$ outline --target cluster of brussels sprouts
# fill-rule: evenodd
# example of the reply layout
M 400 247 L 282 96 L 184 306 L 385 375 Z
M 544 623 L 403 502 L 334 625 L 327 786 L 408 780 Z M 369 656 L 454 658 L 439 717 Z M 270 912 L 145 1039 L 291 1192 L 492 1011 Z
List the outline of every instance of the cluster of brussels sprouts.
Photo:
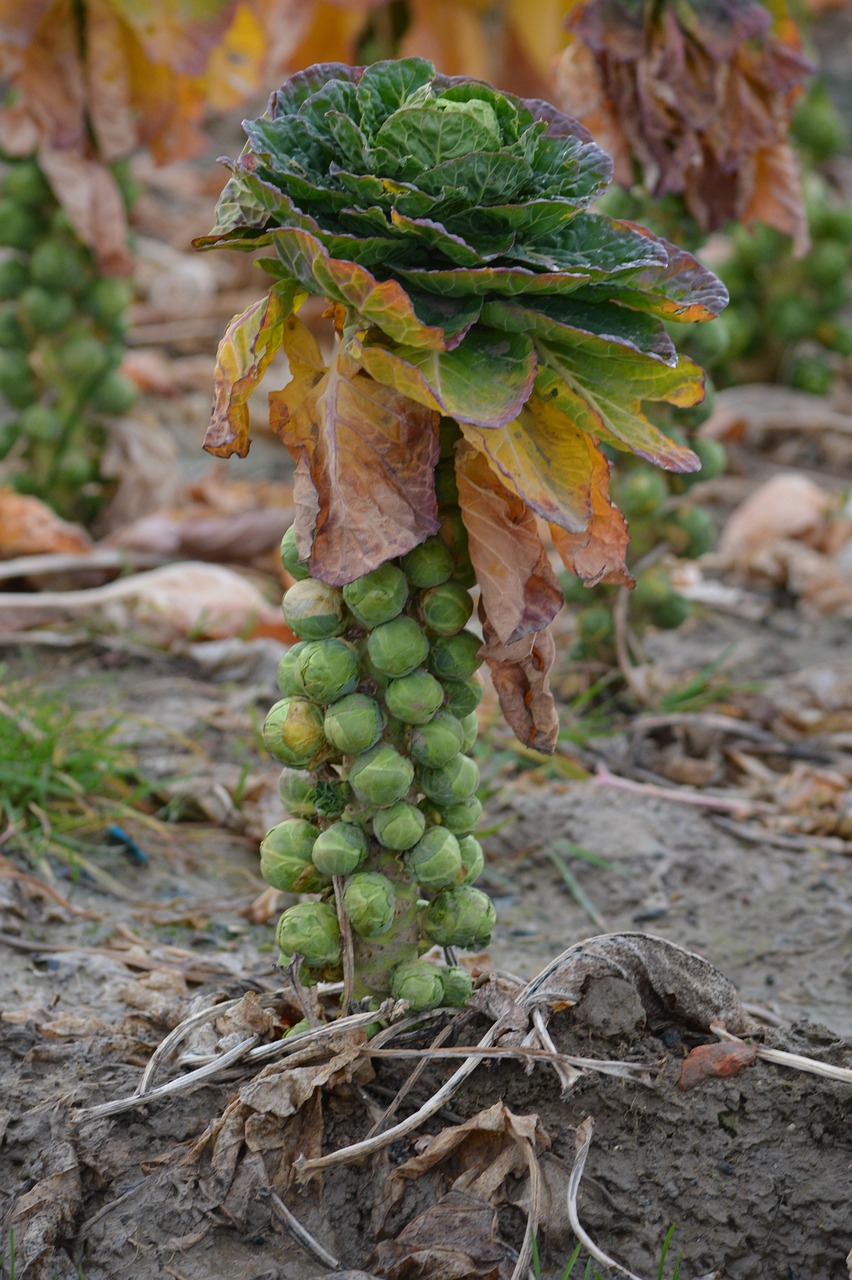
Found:
M 358 994 L 393 994 L 418 1010 L 464 1003 L 472 987 L 464 969 L 427 962 L 418 957 L 432 946 L 478 948 L 488 943 L 496 914 L 488 896 L 473 885 L 483 868 L 483 852 L 474 834 L 483 808 L 476 795 L 480 773 L 470 753 L 476 738 L 481 639 L 467 628 L 474 607 L 467 584 L 473 577 L 458 509 L 445 511 L 441 531 L 409 553 L 338 589 L 311 578 L 299 560 L 291 528 L 282 540 L 282 562 L 295 581 L 282 598 L 283 617 L 299 639 L 281 659 L 278 678 L 282 697 L 267 714 L 262 733 L 269 752 L 284 765 L 279 792 L 290 817 L 270 830 L 261 845 L 261 872 L 270 885 L 288 892 L 320 894 L 320 900 L 288 907 L 276 929 L 281 963 L 300 953 L 309 980 L 341 975 L 341 928 L 334 902 L 334 877 L 340 877 L 341 905 L 352 931 Z
M 683 475 L 666 474 L 637 459 L 612 477 L 613 498 L 627 520 L 630 531 L 630 563 L 638 566 L 636 586 L 629 599 L 631 627 L 641 634 L 645 626 L 674 630 L 689 617 L 690 603 L 672 584 L 667 565 L 655 562 L 650 553 L 663 546 L 680 558 L 696 558 L 712 548 L 716 540 L 716 527 L 707 511 L 687 497 L 692 485 L 722 475 L 726 466 L 726 447 L 716 440 L 700 438 L 689 443 L 701 460 L 701 472 Z M 564 574 L 562 584 L 566 601 L 580 606 L 575 614 L 576 640 L 572 653 L 573 658 L 611 664 L 615 662 L 615 635 L 613 609 L 615 588 L 600 586 L 589 592 L 576 577 Z
M 44 498 L 63 516 L 85 520 L 94 514 L 104 491 L 98 469 L 104 438 L 103 419 L 127 412 L 136 400 L 136 389 L 118 370 L 125 351 L 125 315 L 133 294 L 127 280 L 102 276 L 90 251 L 79 241 L 34 158 L 0 160 L 0 458 L 4 463 L 4 480 L 19 490 Z

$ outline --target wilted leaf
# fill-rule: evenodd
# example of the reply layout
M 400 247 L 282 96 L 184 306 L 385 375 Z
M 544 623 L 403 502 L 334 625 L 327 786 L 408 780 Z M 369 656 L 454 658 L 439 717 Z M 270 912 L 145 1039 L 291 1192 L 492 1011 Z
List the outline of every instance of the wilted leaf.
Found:
M 456 463 L 460 506 L 469 541 L 469 549 L 487 616 L 501 644 L 509 644 L 529 634 L 543 631 L 561 608 L 563 599 L 558 581 L 550 565 L 537 528 L 535 517 L 527 505 L 506 487 L 484 456 L 467 443 L 457 446 Z
M 466 1190 L 451 1190 L 436 1203 L 425 1210 L 406 1225 L 395 1239 L 380 1241 L 371 1254 L 369 1265 L 376 1268 L 386 1280 L 509 1280 L 513 1273 L 513 1251 L 497 1235 L 497 1213 L 491 1204 Z
M 681 1090 L 689 1090 L 709 1081 L 728 1078 L 735 1076 L 754 1063 L 757 1057 L 757 1046 L 743 1043 L 719 1043 L 698 1046 L 691 1051 L 683 1063 L 678 1086 Z
M 0 559 L 60 552 L 86 552 L 93 544 L 84 527 L 63 521 L 44 502 L 33 496 L 20 494 L 9 488 L 0 488 Z
M 314 576 L 332 584 L 341 585 L 412 549 L 439 528 L 433 474 L 439 453 L 436 415 L 430 410 L 364 374 L 353 361 L 339 352 L 329 368 L 306 390 L 311 367 L 306 362 L 304 379 L 296 368 L 296 381 L 271 397 L 272 424 L 297 462 L 294 493 L 297 508 L 296 541 Z
M 489 668 L 504 716 L 520 741 L 539 751 L 552 753 L 555 748 L 559 731 L 559 719 L 549 683 L 549 674 L 555 659 L 556 647 L 549 629 L 527 635 L 509 645 L 500 645 L 486 617 L 484 624 L 485 647 L 481 651 Z
M 592 449 L 592 473 L 590 487 L 591 514 L 585 529 L 575 533 L 551 522 L 550 532 L 555 546 L 566 568 L 592 586 L 602 582 L 614 585 L 632 586 L 634 580 L 627 567 L 626 553 L 630 538 L 627 522 L 619 509 L 611 503 L 609 488 L 609 462 L 600 450 Z
M 250 417 L 247 401 L 261 379 L 268 365 L 283 344 L 283 324 L 291 312 L 295 290 L 278 286 L 230 322 L 219 345 L 214 373 L 215 398 L 212 413 L 203 444 L 206 451 L 221 457 L 228 457 L 235 452 L 244 457 L 249 451 Z

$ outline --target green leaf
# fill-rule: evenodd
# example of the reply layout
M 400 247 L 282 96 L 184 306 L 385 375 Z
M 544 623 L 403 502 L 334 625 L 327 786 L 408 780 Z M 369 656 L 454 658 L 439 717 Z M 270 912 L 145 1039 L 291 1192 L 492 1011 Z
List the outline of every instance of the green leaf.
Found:
M 504 331 L 532 333 L 599 354 L 603 357 L 608 354 L 620 359 L 619 347 L 626 347 L 672 366 L 677 364 L 677 353 L 669 335 L 662 324 L 654 318 L 604 301 L 593 307 L 572 297 L 539 297 L 534 304 L 523 305 L 507 301 L 485 302 L 482 311 L 483 322 Z
M 418 107 L 402 107 L 386 120 L 375 135 L 377 162 L 388 176 L 407 178 L 457 157 L 468 157 L 474 152 L 496 150 L 501 143 L 496 129 L 490 129 L 466 110 L 442 110 L 434 103 Z M 379 156 L 387 162 L 384 166 Z
M 442 224 L 426 219 L 417 219 L 405 217 L 393 209 L 391 216 L 393 226 L 410 242 L 420 242 L 427 248 L 438 252 L 453 263 L 463 266 L 474 266 L 483 264 L 486 258 L 465 241 L 461 236 L 451 235 Z
M 454 79 L 436 75 L 434 81 L 434 88 L 440 101 L 464 103 L 475 101 L 488 104 L 496 116 L 504 143 L 515 143 L 534 125 L 533 116 L 523 101 L 513 95 L 502 93 L 483 82 L 461 78 Z
M 724 283 L 691 254 L 665 240 L 660 240 L 668 252 L 668 260 L 665 266 L 654 266 L 639 272 L 627 281 L 608 288 L 607 297 L 637 311 L 645 311 L 665 319 L 683 322 L 706 321 L 715 318 L 727 305 L 730 297 Z M 594 301 L 604 291 L 594 289 L 589 291 L 590 300 Z
M 622 358 L 596 358 L 568 346 L 555 346 L 540 338 L 535 345 L 545 366 L 536 378 L 536 392 L 544 400 L 552 400 L 581 429 L 621 450 L 631 452 L 673 472 L 690 472 L 700 469 L 700 461 L 692 451 L 670 440 L 646 418 L 642 408 L 642 400 L 663 400 L 683 407 L 699 402 L 703 395 L 704 379 L 702 371 L 683 356 L 675 369 L 624 348 Z
M 429 84 L 435 73 L 433 64 L 419 57 L 400 60 L 386 60 L 375 63 L 365 69 L 358 85 L 358 98 L 362 127 L 372 141 L 385 119 L 398 109 L 418 88 Z
M 580 207 L 586 207 L 608 187 L 612 178 L 612 160 L 594 143 L 576 136 L 554 136 L 549 133 L 538 137 L 533 163 L 538 191 L 544 194 L 556 194 L 570 198 Z
M 571 271 L 584 270 L 595 271 L 607 277 L 625 272 L 649 268 L 665 268 L 668 264 L 668 254 L 663 243 L 649 233 L 640 235 L 629 223 L 620 222 L 601 214 L 580 213 L 560 230 L 559 236 L 541 237 L 536 244 L 545 268 Z M 533 260 L 528 252 L 527 261 Z
M 394 279 L 380 282 L 364 268 L 349 260 L 332 257 L 317 237 L 297 229 L 281 228 L 271 232 L 270 237 L 279 258 L 291 277 L 299 282 L 309 293 L 322 295 L 351 309 L 365 326 L 376 326 L 397 342 L 438 349 L 444 346 L 444 335 L 440 328 L 422 324 L 415 313 L 408 294 Z
M 269 105 L 269 115 L 275 119 L 295 114 L 306 99 L 323 88 L 331 80 L 337 80 L 357 82 L 360 77 L 360 69 L 341 63 L 319 63 L 292 75 L 281 88 L 272 94 Z
M 519 196 L 523 189 L 531 186 L 534 172 L 523 157 L 514 155 L 507 151 L 483 151 L 462 154 L 421 171 L 417 177 L 418 187 L 427 193 L 438 195 L 445 190 L 452 193 L 463 193 L 466 205 L 487 206 L 508 201 Z
M 444 352 L 401 346 L 392 349 L 374 344 L 353 341 L 349 352 L 376 380 L 431 408 L 458 420 L 487 427 L 499 427 L 515 418 L 531 392 L 535 377 L 536 359 L 532 341 L 523 334 L 503 334 L 479 327 L 471 330 L 454 350 Z
M 295 168 L 313 176 L 327 172 L 329 165 L 334 158 L 334 150 L 317 132 L 307 119 L 297 116 L 282 119 L 271 119 L 262 118 L 244 122 L 244 129 L 250 146 L 254 152 L 269 158 L 273 170 L 291 171 Z

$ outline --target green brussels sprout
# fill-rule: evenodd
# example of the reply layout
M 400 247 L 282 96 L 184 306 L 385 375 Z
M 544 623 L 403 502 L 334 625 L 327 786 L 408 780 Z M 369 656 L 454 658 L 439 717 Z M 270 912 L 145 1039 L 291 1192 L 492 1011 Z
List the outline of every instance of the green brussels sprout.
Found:
M 619 507 L 630 522 L 653 517 L 661 510 L 668 498 L 668 487 L 665 479 L 657 470 L 639 466 L 630 471 L 617 487 L 616 499 Z
M 396 851 L 409 850 L 423 835 L 426 823 L 424 814 L 415 806 L 405 801 L 399 801 L 389 807 L 379 810 L 373 818 L 373 831 L 376 838 L 383 847 Z
M 310 697 L 325 705 L 333 703 L 356 689 L 360 678 L 358 654 L 352 645 L 339 638 L 328 638 L 323 640 L 308 642 L 298 657 L 297 671 L 303 691 Z
M 34 249 L 30 262 L 31 275 L 34 281 L 45 288 L 61 292 L 74 290 L 84 283 L 87 273 L 87 265 L 83 248 L 58 239 L 48 239 L 43 241 Z
M 454 457 L 457 443 L 463 438 L 461 429 L 456 421 L 449 417 L 441 417 L 439 424 L 440 460 Z
M 655 566 L 649 568 L 638 576 L 634 596 L 637 606 L 643 610 L 654 625 L 662 629 L 675 629 L 689 616 L 689 602 L 673 588 L 664 568 Z
M 696 475 L 699 480 L 707 480 L 716 478 L 725 472 L 727 465 L 727 452 L 723 443 L 715 439 L 702 437 L 695 440 L 692 446 L 694 451 L 701 461 L 701 472 Z
M 39 334 L 52 334 L 57 332 L 69 322 L 74 312 L 74 301 L 66 294 L 59 294 L 38 285 L 30 285 L 22 293 L 19 300 L 19 313 L 22 323 Z
M 285 910 L 278 922 L 276 936 L 280 953 L 279 964 L 287 964 L 294 953 L 301 954 L 306 966 L 313 968 L 337 963 L 341 956 L 339 925 L 334 908 L 323 902 L 298 903 Z
M 479 722 L 476 710 L 474 710 L 461 718 L 460 721 L 463 733 L 463 738 L 460 750 L 464 753 L 469 753 L 473 747 L 477 739 L 479 730 Z
M 13 408 L 22 409 L 35 402 L 37 396 L 35 383 L 26 353 L 24 351 L 0 349 L 0 393 Z
M 453 558 L 449 549 L 438 536 L 428 538 L 404 557 L 401 562 L 401 566 L 411 586 L 418 588 L 429 588 L 445 582 L 451 577 L 454 567 Z
M 84 301 L 85 308 L 99 323 L 109 330 L 120 322 L 133 300 L 133 286 L 130 281 L 115 277 L 99 277 L 88 287 Z
M 496 918 L 494 906 L 485 893 L 469 885 L 462 885 L 443 889 L 424 911 L 423 922 L 424 932 L 429 940 L 442 946 L 456 946 L 468 948 L 485 946 L 489 942 Z
M 368 854 L 368 841 L 363 829 L 356 823 L 338 820 L 319 834 L 314 843 L 311 855 L 315 866 L 326 876 L 349 875 L 359 867 Z
M 319 828 L 301 819 L 290 819 L 272 828 L 266 835 L 260 845 L 260 872 L 270 886 L 285 892 L 316 893 L 328 886 L 328 878 L 321 874 L 310 858 L 314 839 L 319 833 Z
M 441 888 L 456 882 L 462 867 L 461 855 L 456 837 L 442 826 L 434 826 L 427 829 L 422 837 L 405 855 L 405 864 L 413 880 L 424 888 Z
M 444 689 L 440 682 L 433 676 L 423 669 L 419 669 L 397 679 L 391 680 L 385 691 L 385 701 L 390 713 L 406 724 L 422 725 L 430 721 L 444 701 Z
M 428 669 L 440 680 L 468 680 L 479 668 L 484 660 L 478 655 L 483 642 L 478 636 L 467 630 L 462 630 L 451 636 L 439 636 L 432 640 L 427 663 Z
M 689 505 L 677 507 L 669 516 L 663 524 L 663 533 L 672 550 L 675 555 L 695 558 L 709 551 L 716 542 L 716 530 L 713 520 L 703 508 Z
M 390 563 L 384 563 L 376 569 L 343 587 L 343 597 L 351 613 L 362 626 L 371 628 L 394 618 L 402 611 L 408 596 L 408 585 L 405 575 L 399 567 Z
M 473 835 L 469 834 L 458 840 L 462 866 L 458 884 L 471 884 L 477 879 L 484 869 L 484 854 L 480 843 Z
M 484 692 L 484 688 L 481 678 L 477 675 L 466 681 L 448 681 L 444 682 L 446 708 L 460 720 L 464 719 L 475 711 L 482 699 Z
M 468 559 L 468 534 L 460 510 L 452 505 L 439 511 L 439 536 L 449 549 L 455 564 L 461 559 Z
M 435 768 L 421 766 L 418 771 L 419 785 L 426 796 L 440 805 L 450 805 L 469 799 L 475 792 L 479 784 L 479 771 L 475 762 L 471 757 L 459 753 L 442 766 Z
M 463 629 L 473 613 L 473 602 L 468 590 L 459 582 L 451 581 L 429 589 L 421 594 L 418 601 L 421 619 L 426 630 L 437 635 L 453 635 Z
M 443 1001 L 445 990 L 445 980 L 443 971 L 439 966 L 427 961 L 417 960 L 396 965 L 391 977 L 391 994 L 395 1000 L 405 1000 L 413 1011 L 419 1012 L 439 1007 Z
M 283 764 L 298 768 L 308 765 L 320 755 L 326 746 L 326 740 L 323 728 L 323 711 L 317 704 L 305 698 L 287 697 L 276 702 L 267 714 L 262 729 L 262 738 L 267 749 L 273 757 Z
M 26 264 L 16 257 L 10 257 L 0 262 L 0 300 L 7 301 L 16 299 L 28 285 L 30 277 Z
M 310 642 L 304 641 L 299 641 L 291 645 L 281 658 L 278 665 L 277 680 L 281 692 L 285 697 L 303 693 L 299 668 L 299 656 Z
M 790 375 L 790 384 L 796 388 L 814 395 L 824 396 L 830 391 L 834 380 L 834 370 L 826 361 L 814 356 L 798 358 L 794 361 Z
M 29 210 L 20 204 L 5 197 L 0 202 L 0 245 L 21 250 L 31 250 L 37 242 L 41 229 Z
M 388 932 L 393 922 L 396 902 L 396 891 L 392 881 L 381 872 L 356 872 L 349 878 L 343 891 L 343 908 L 355 932 L 367 939 L 378 937 Z
M 90 401 L 91 407 L 98 412 L 116 416 L 129 412 L 137 402 L 139 393 L 134 383 L 117 370 L 113 369 L 107 372 L 95 388 Z
M 296 635 L 305 640 L 314 640 L 340 635 L 347 627 L 346 613 L 341 590 L 314 579 L 308 578 L 295 582 L 284 594 L 282 600 L 282 611 L 286 623 Z
M 29 406 L 21 412 L 19 420 L 19 428 L 21 435 L 30 441 L 47 444 L 52 444 L 61 437 L 65 426 L 63 418 L 55 408 L 38 402 Z
M 324 730 L 327 741 L 346 755 L 357 755 L 374 746 L 381 736 L 384 725 L 384 717 L 379 703 L 365 694 L 356 692 L 349 694 L 332 704 L 326 713 L 324 721 Z
M 576 614 L 577 635 L 581 643 L 595 650 L 602 646 L 612 645 L 614 638 L 614 624 L 612 610 L 607 604 L 601 602 L 588 605 Z
M 295 526 L 291 525 L 284 534 L 280 546 L 280 557 L 282 565 L 294 580 L 301 581 L 310 578 L 310 571 L 306 563 L 300 560 L 295 541 Z
M 318 779 L 316 783 L 316 808 L 318 813 L 329 819 L 335 819 L 341 816 L 347 807 L 351 798 L 351 788 L 346 781 L 339 779 Z
M 106 345 L 93 335 L 80 332 L 62 343 L 57 354 L 57 363 L 62 374 L 69 382 L 87 384 L 101 377 L 107 370 L 110 360 Z
M 450 457 L 439 463 L 435 471 L 435 492 L 438 505 L 458 506 L 459 497 L 454 457 Z
M 316 802 L 317 798 L 315 778 L 310 774 L 285 767 L 280 774 L 278 785 L 279 797 L 286 810 L 293 816 L 299 818 L 311 819 L 316 816 L 317 808 Z
M 441 1003 L 443 1007 L 464 1007 L 473 992 L 473 982 L 470 974 L 464 969 L 458 966 L 450 966 L 443 970 L 445 988 L 443 998 Z
M 414 770 L 413 764 L 388 743 L 381 743 L 357 758 L 351 767 L 349 779 L 353 791 L 358 799 L 365 803 L 383 807 L 388 806 L 404 798 L 413 782 Z
M 10 168 L 4 181 L 4 194 L 14 203 L 37 207 L 53 199 L 53 192 L 35 157 L 16 160 Z
M 429 640 L 414 619 L 405 615 L 376 626 L 368 637 L 367 652 L 369 660 L 375 671 L 384 676 L 398 678 L 411 673 L 423 662 L 429 652 Z
M 25 348 L 29 345 L 27 335 L 17 316 L 16 308 L 11 306 L 5 306 L 0 309 L 0 350 L 20 348 Z
M 445 806 L 440 813 L 443 825 L 457 836 L 466 836 L 476 830 L 481 819 L 483 810 L 482 802 L 476 796 L 472 796 L 466 800 Z
M 445 764 L 463 748 L 464 734 L 462 724 L 452 713 L 440 709 L 430 721 L 413 729 L 409 740 L 409 753 L 418 764 L 430 767 L 438 767 Z

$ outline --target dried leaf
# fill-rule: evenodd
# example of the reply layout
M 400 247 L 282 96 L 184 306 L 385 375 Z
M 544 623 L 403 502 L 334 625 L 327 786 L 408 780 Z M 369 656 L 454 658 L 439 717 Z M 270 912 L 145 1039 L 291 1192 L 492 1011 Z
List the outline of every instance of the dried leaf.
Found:
M 457 446 L 456 469 L 461 510 L 469 540 L 469 548 L 487 617 L 501 644 L 510 644 L 528 634 L 542 632 L 557 614 L 563 603 L 561 588 L 547 558 L 532 512 L 518 496 L 507 489 L 484 456 L 466 442 Z
M 57 148 L 45 142 L 39 150 L 39 164 L 65 210 L 77 236 L 90 247 L 97 258 L 100 270 L 105 275 L 128 275 L 133 270 L 133 259 L 127 244 L 127 226 L 122 195 L 110 171 L 84 153 L 83 149 Z
M 721 1042 L 698 1046 L 692 1050 L 684 1061 L 678 1084 L 678 1088 L 684 1091 L 692 1089 L 708 1081 L 735 1076 L 754 1063 L 757 1057 L 757 1046 L 742 1043 Z
M 14 1233 L 16 1261 L 23 1275 L 42 1264 L 46 1269 L 39 1273 L 52 1275 L 65 1268 L 59 1256 L 54 1257 L 54 1245 L 68 1239 L 82 1207 L 82 1189 L 79 1166 L 73 1146 L 67 1142 L 55 1142 L 48 1146 L 40 1158 L 40 1178 L 34 1185 L 15 1200 L 3 1223 Z
M 60 552 L 68 553 L 85 552 L 92 546 L 92 540 L 82 526 L 71 524 L 61 519 L 42 501 L 32 496 L 20 494 L 10 488 L 0 488 L 0 559 Z
M 247 401 L 263 376 L 268 365 L 283 344 L 283 324 L 292 311 L 293 293 L 273 287 L 268 294 L 230 322 L 219 345 L 214 373 L 215 398 L 211 417 L 203 443 L 205 450 L 224 459 L 236 453 L 243 458 L 249 451 L 250 417 Z
M 465 1190 L 452 1190 L 406 1225 L 395 1239 L 381 1241 L 374 1249 L 368 1262 L 387 1280 L 509 1280 L 513 1273 L 513 1252 L 497 1235 L 497 1212 L 490 1203 Z
M 357 364 L 339 351 L 331 365 L 316 382 L 310 364 L 296 365 L 294 382 L 271 397 L 271 423 L 297 462 L 294 487 L 297 546 L 315 576 L 334 585 L 346 584 L 395 556 L 404 554 L 437 531 L 438 521 L 433 476 L 439 453 L 436 413 L 365 375 Z
M 519 739 L 528 746 L 543 752 L 552 753 L 556 745 L 559 729 L 559 720 L 549 681 L 549 674 L 555 659 L 555 643 L 549 629 L 527 635 L 509 645 L 500 645 L 487 618 L 484 623 L 485 646 L 481 651 L 488 666 L 505 718 Z
M 795 540 L 819 547 L 825 534 L 832 498 L 830 494 L 803 474 L 792 472 L 773 476 L 752 493 L 730 516 L 720 535 L 718 553 L 724 566 L 742 573 L 765 572 L 771 564 L 773 549 L 780 542 Z
M 555 546 L 566 568 L 592 586 L 602 582 L 617 585 L 633 586 L 634 580 L 627 567 L 626 554 L 630 539 L 627 523 L 619 509 L 612 504 L 609 495 L 609 462 L 600 451 L 594 450 L 594 469 L 590 491 L 591 503 L 591 517 L 586 529 L 580 533 L 574 534 L 555 524 L 550 524 L 550 532 Z

